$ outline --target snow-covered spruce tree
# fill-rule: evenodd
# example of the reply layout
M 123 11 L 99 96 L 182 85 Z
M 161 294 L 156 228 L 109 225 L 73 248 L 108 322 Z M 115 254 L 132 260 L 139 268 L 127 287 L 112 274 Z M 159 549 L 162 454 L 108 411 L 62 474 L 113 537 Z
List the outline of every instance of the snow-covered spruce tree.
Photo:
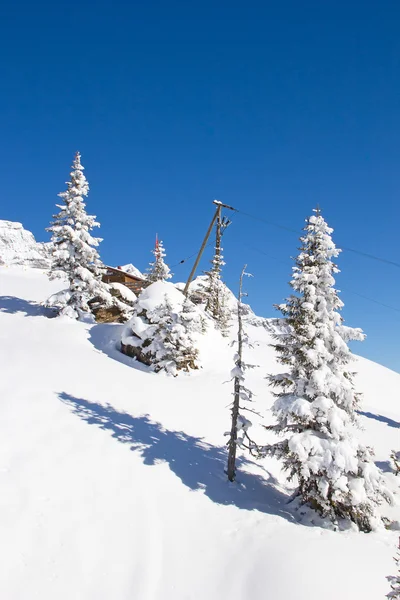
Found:
M 166 256 L 165 250 L 162 241 L 157 239 L 155 247 L 152 251 L 155 258 L 154 262 L 150 263 L 147 276 L 146 277 L 147 281 L 149 281 L 153 283 L 157 281 L 165 281 L 172 278 L 172 274 L 169 267 L 165 262 L 164 259 Z
M 117 304 L 122 311 L 127 310 L 127 317 L 130 309 L 111 295 L 109 287 L 100 280 L 104 272 L 104 268 L 96 248 L 102 239 L 93 237 L 90 232 L 93 228 L 99 226 L 94 217 L 86 213 L 84 198 L 88 195 L 89 185 L 83 173 L 84 168 L 81 164 L 81 156 L 77 151 L 72 166 L 71 178 L 67 185 L 67 190 L 59 194 L 64 204 L 57 205 L 60 210 L 47 230 L 52 233 L 51 244 L 52 261 L 49 275 L 50 279 L 61 277 L 67 279 L 69 283 L 69 289 L 53 297 L 55 306 L 60 314 L 75 318 L 81 318 L 82 314 L 90 311 L 88 301 L 94 298 L 104 306 L 113 306 Z M 51 304 L 51 297 L 47 304 Z
M 175 376 L 181 370 L 187 371 L 198 368 L 198 350 L 196 344 L 196 334 L 203 334 L 206 326 L 205 320 L 199 309 L 169 282 L 159 281 L 152 284 L 141 293 L 134 308 L 134 312 L 123 334 L 121 342 L 121 349 L 124 353 L 153 368 L 155 372 L 163 370 Z
M 346 341 L 365 339 L 362 330 L 345 327 L 339 312 L 343 305 L 334 286 L 334 274 L 339 272 L 332 260 L 340 254 L 331 237 L 332 232 L 318 211 L 308 219 L 290 285 L 297 294 L 289 297 L 286 303 L 277 306 L 285 318 L 288 327 L 276 335 L 275 349 L 281 363 L 288 369 L 285 373 L 269 376 L 270 383 L 279 389 L 272 411 L 279 422 L 272 429 L 279 434 L 286 434 L 286 439 L 267 448 L 267 452 L 283 459 L 285 470 L 297 478 L 299 500 L 335 523 L 340 519 L 351 520 L 363 531 L 368 532 L 380 523 L 376 505 L 391 498 L 372 459 L 372 450 L 362 445 L 355 436 L 356 414 L 360 396 L 354 390 L 349 364 L 353 357 Z
M 222 251 L 222 248 L 216 248 L 214 256 L 211 262 L 212 266 L 210 270 L 205 272 L 205 276 L 203 292 L 206 299 L 205 311 L 212 316 L 217 327 L 223 335 L 227 335 L 231 316 L 227 303 L 225 287 L 221 279 L 221 271 L 224 263 L 222 254 L 218 250 Z
M 205 309 L 213 318 L 217 327 L 224 335 L 228 335 L 228 331 L 231 315 L 228 305 L 226 290 L 221 277 L 222 268 L 225 264 L 223 259 L 222 236 L 224 231 L 231 222 L 218 216 L 216 227 L 216 236 L 214 256 L 211 262 L 211 269 L 205 272 L 204 282 L 202 284 L 202 291 L 206 300 Z

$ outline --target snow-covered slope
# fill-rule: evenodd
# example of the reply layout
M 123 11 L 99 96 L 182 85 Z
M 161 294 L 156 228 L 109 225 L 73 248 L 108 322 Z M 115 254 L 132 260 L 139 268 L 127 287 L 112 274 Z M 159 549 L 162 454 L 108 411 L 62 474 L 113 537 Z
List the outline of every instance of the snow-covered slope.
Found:
M 39 303 L 59 288 L 60 282 L 50 282 L 36 269 L 0 268 L 0 497 L 0 598 L 7 600 L 272 600 L 382 600 L 389 589 L 385 576 L 396 573 L 392 556 L 399 532 L 385 530 L 375 533 L 336 532 L 298 523 L 286 504 L 290 488 L 274 459 L 256 463 L 243 457 L 237 483 L 228 485 L 224 472 L 226 457 L 224 432 L 229 428 L 229 405 L 232 386 L 228 381 L 233 349 L 216 333 L 204 339 L 204 369 L 175 378 L 150 373 L 114 349 L 123 325 L 89 325 L 61 318 L 49 319 Z M 359 370 L 358 385 L 365 394 L 361 436 L 376 448 L 376 459 L 384 471 L 389 471 L 389 451 L 400 446 L 400 375 L 360 358 L 355 366 Z M 263 376 L 276 369 L 267 328 L 247 324 L 251 341 L 258 343 L 246 359 L 260 366 L 248 377 L 265 424 L 270 423 L 271 396 Z M 384 509 L 391 518 L 399 518 L 399 508 Z M 261 441 L 265 440 L 260 424 L 252 434 Z M 395 489 L 399 482 L 387 472 L 390 485 Z
M 43 243 L 36 242 L 32 233 L 24 229 L 21 223 L 0 220 L 0 266 L 22 265 L 37 268 L 47 268 L 49 265 L 49 257 L 47 245 Z

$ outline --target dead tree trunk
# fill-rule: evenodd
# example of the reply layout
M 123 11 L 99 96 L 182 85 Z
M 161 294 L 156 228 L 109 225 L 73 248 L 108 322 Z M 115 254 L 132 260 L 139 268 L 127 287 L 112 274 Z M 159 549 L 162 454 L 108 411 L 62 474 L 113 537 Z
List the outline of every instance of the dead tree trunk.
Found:
M 241 385 L 239 376 L 237 374 L 234 379 L 234 398 L 231 413 L 232 418 L 230 435 L 228 443 L 228 454 L 227 475 L 229 481 L 234 481 L 236 474 L 236 459 L 237 437 L 237 423 L 239 414 L 240 388 Z M 238 334 L 237 338 L 238 342 L 238 349 L 236 363 L 237 368 L 241 373 L 242 369 L 243 335 L 242 314 L 243 278 L 247 265 L 245 265 L 242 270 L 239 282 L 238 307 Z

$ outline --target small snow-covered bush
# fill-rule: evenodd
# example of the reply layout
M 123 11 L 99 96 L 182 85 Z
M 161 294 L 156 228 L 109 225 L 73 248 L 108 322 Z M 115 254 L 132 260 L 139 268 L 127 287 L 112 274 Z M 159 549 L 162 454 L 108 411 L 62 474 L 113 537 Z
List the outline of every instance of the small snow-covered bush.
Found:
M 200 310 L 178 290 L 173 284 L 163 281 L 159 281 L 152 284 L 141 293 L 134 307 L 134 312 L 122 336 L 121 345 L 122 352 L 153 368 L 156 372 L 163 370 L 175 376 L 181 370 L 187 371 L 199 368 L 199 354 L 196 345 L 196 336 L 205 331 L 206 321 Z
M 391 585 L 391 591 L 387 594 L 386 598 L 393 600 L 400 600 L 400 537 L 399 539 L 399 543 L 396 556 L 394 558 L 398 571 L 397 575 L 387 577 Z

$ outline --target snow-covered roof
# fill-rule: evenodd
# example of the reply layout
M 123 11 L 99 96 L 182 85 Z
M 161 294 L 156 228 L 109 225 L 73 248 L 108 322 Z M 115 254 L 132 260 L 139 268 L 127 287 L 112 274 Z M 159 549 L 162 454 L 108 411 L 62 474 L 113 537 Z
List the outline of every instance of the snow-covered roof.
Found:
M 114 267 L 107 265 L 106 264 L 106 269 L 118 273 L 120 273 L 127 276 L 128 277 L 136 280 L 143 281 L 145 280 L 144 276 L 139 272 L 141 271 L 136 270 L 138 274 L 134 272 L 130 272 L 124 269 L 126 268 L 122 267 Z

